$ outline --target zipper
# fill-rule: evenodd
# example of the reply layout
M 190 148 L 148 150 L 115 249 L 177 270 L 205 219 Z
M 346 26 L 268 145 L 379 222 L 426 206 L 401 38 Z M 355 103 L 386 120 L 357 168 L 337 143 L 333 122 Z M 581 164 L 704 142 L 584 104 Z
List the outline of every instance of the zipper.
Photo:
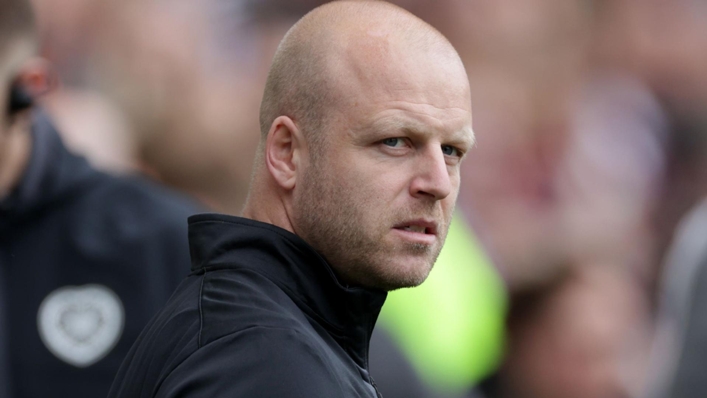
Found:
M 369 357 L 370 339 L 375 322 L 370 329 L 371 333 L 369 333 L 364 354 L 364 368 L 367 373 L 371 386 L 374 388 L 377 398 L 383 398 L 383 397 L 378 388 L 370 372 L 369 365 Z M 371 319 L 367 319 L 369 324 Z
M 377 398 L 384 398 L 378 389 L 376 384 L 373 378 L 369 372 L 369 376 L 371 384 L 373 387 L 377 395 Z

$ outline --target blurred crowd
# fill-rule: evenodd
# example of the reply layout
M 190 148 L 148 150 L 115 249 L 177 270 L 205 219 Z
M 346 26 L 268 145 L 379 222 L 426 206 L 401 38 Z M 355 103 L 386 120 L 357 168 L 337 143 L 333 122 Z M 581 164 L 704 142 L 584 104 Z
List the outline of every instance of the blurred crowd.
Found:
M 698 226 L 691 233 L 675 234 L 680 224 L 707 192 L 707 3 L 697 0 L 439 0 L 394 0 L 447 35 L 463 59 L 471 82 L 476 147 L 463 165 L 462 186 L 458 208 L 500 276 L 507 299 L 502 357 L 479 373 L 472 390 L 431 393 L 504 398 L 557 398 L 688 397 L 675 391 L 693 391 L 707 360 L 682 367 L 682 350 L 691 340 L 690 303 L 699 289 L 696 275 L 680 285 L 670 273 L 681 268 L 681 249 L 703 253 L 699 242 L 688 248 L 678 240 L 705 234 Z M 72 150 L 85 154 L 96 167 L 115 173 L 140 172 L 195 197 L 213 210 L 238 215 L 244 202 L 259 132 L 258 111 L 268 67 L 279 40 L 296 19 L 323 2 L 314 0 L 152 0 L 33 0 L 41 35 L 41 54 L 54 65 L 55 89 L 40 100 Z M 685 296 L 674 300 L 686 305 L 672 304 L 671 286 Z

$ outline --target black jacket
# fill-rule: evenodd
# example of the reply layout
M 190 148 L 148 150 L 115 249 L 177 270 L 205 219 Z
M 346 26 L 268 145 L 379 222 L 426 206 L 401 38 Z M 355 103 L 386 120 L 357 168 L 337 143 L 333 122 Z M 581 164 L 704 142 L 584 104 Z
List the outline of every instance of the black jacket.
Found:
M 0 397 L 105 397 L 123 359 L 142 329 L 167 300 L 178 284 L 189 272 L 187 229 L 186 217 L 200 210 L 193 203 L 139 177 L 115 177 L 96 171 L 82 158 L 68 153 L 48 120 L 39 113 L 34 120 L 31 160 L 17 188 L 0 203 Z
M 123 364 L 108 397 L 158 397 L 329 398 L 376 397 L 377 393 L 368 372 L 368 349 L 371 332 L 386 296 L 386 292 L 341 286 L 324 259 L 298 236 L 272 225 L 236 217 L 204 214 L 190 217 L 188 225 L 193 272 L 179 287 L 166 306 L 142 333 Z

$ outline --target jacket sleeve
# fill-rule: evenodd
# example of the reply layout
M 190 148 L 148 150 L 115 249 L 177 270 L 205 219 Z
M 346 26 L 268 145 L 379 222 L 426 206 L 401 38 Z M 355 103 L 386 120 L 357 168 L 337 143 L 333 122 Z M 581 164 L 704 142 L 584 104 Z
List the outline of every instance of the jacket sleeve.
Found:
M 255 327 L 225 336 L 200 348 L 166 377 L 155 393 L 155 397 L 164 398 L 200 398 L 204 397 L 225 398 L 279 398 L 283 397 L 294 398 L 344 398 L 338 381 L 334 376 L 324 355 L 308 338 L 294 330 L 275 328 Z

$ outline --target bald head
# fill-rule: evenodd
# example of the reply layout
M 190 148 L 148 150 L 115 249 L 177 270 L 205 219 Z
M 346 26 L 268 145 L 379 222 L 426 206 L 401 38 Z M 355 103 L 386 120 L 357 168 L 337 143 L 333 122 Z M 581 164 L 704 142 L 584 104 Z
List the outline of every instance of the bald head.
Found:
M 311 146 L 316 148 L 321 146 L 323 136 L 319 133 L 328 121 L 328 115 L 332 107 L 341 106 L 346 96 L 351 74 L 362 66 L 375 74 L 378 67 L 384 66 L 394 47 L 407 52 L 432 51 L 452 59 L 463 70 L 461 62 L 451 44 L 434 28 L 402 8 L 382 1 L 335 1 L 316 8 L 295 24 L 286 35 L 277 50 L 268 76 L 260 111 L 260 125 L 263 138 L 267 135 L 273 121 L 279 116 L 288 116 L 302 129 Z

